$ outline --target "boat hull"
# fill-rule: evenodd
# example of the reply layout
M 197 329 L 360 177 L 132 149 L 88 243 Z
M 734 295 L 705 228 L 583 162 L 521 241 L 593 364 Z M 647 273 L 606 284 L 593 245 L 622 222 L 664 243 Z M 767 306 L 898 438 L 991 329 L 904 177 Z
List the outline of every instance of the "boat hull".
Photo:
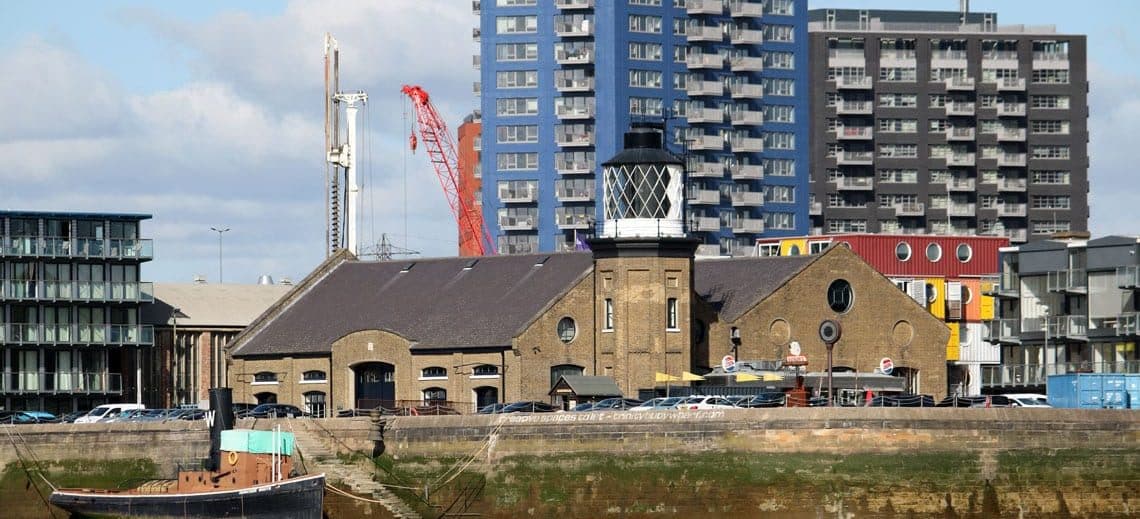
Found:
M 325 476 L 320 474 L 289 479 L 275 483 L 244 488 L 191 493 L 143 494 L 124 492 L 111 493 L 87 490 L 63 489 L 54 491 L 49 499 L 52 504 L 79 517 L 127 517 L 150 518 L 196 517 L 211 518 L 267 518 L 318 519 L 322 517 Z

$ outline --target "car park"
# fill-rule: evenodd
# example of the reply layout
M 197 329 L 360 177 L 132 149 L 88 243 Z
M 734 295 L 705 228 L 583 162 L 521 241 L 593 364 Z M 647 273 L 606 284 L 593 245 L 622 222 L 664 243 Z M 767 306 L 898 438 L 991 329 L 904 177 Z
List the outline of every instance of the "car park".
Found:
M 635 399 L 621 398 L 611 398 L 599 401 L 590 408 L 590 411 L 626 410 L 630 409 L 642 404 L 643 402 Z
M 1052 408 L 1048 401 L 1047 395 L 1027 393 L 1015 393 L 1002 395 L 1010 401 L 1014 407 L 1037 408 Z
M 39 423 L 34 416 L 22 411 L 0 411 L 0 424 L 11 425 L 34 424 Z
M 745 408 L 767 408 L 784 407 L 785 403 L 785 397 L 784 393 L 778 392 L 767 392 L 754 395 L 749 399 L 737 404 L 738 407 Z
M 59 423 L 60 419 L 55 415 L 51 413 L 44 411 L 22 411 L 36 419 L 37 423 Z
M 595 402 L 585 402 L 575 405 L 570 411 L 577 412 L 588 411 L 594 406 Z
M 269 403 L 259 405 L 236 418 L 295 418 L 308 416 L 301 409 L 295 406 L 286 404 Z
M 737 408 L 727 398 L 720 396 L 691 396 L 676 405 L 677 409 L 688 410 L 730 409 Z
M 125 411 L 131 410 L 144 409 L 145 407 L 140 404 L 103 404 L 94 408 L 83 415 L 75 419 L 74 423 L 94 423 L 107 420 L 116 417 Z
M 65 414 L 59 418 L 60 423 L 74 423 L 76 419 L 82 417 L 87 413 L 84 411 L 75 411 L 70 413 Z
M 553 412 L 558 409 L 553 406 L 546 403 L 535 401 L 524 401 L 512 403 L 503 408 L 502 413 L 512 413 L 517 412 L 538 413 Z
M 639 405 L 628 409 L 631 411 L 651 411 L 674 409 L 685 398 L 681 397 L 658 397 L 646 401 Z
M 492 403 L 494 404 L 489 404 L 481 408 L 477 411 L 477 414 L 495 414 L 504 413 L 503 409 L 509 404 L 503 403 Z

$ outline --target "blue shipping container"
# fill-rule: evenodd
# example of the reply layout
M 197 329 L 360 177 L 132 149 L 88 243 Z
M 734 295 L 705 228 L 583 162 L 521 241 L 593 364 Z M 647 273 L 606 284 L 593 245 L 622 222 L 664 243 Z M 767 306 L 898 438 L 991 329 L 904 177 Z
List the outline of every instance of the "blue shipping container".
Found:
M 1133 392 L 1140 391 L 1140 372 L 1135 374 L 1129 374 L 1125 375 L 1126 380 L 1125 384 L 1125 388 L 1129 393 Z
M 1072 373 L 1060 375 L 1050 375 L 1047 380 L 1047 395 L 1049 403 L 1054 407 L 1065 408 L 1099 409 L 1106 408 L 1140 408 L 1140 404 L 1131 396 L 1140 396 L 1140 388 L 1136 391 L 1137 395 L 1130 395 L 1126 389 L 1131 380 L 1123 374 L 1101 373 Z
M 1129 398 L 1128 397 L 1129 408 L 1134 409 L 1140 409 L 1140 390 L 1126 392 Z

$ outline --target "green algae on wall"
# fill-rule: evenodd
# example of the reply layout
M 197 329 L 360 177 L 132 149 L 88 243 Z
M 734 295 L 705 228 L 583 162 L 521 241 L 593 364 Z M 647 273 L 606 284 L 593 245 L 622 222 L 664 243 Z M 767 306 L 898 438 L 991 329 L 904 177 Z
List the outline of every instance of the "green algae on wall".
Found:
M 0 474 L 0 501 L 4 508 L 4 517 L 45 518 L 53 516 L 45 502 L 52 489 L 36 474 L 40 470 L 51 483 L 60 488 L 88 487 L 93 488 L 114 488 L 131 485 L 142 480 L 160 478 L 158 465 L 151 459 L 133 459 L 94 461 L 90 460 L 70 460 L 48 461 L 27 465 L 33 472 L 30 477 L 21 463 L 9 463 Z M 57 508 L 56 515 L 61 513 Z

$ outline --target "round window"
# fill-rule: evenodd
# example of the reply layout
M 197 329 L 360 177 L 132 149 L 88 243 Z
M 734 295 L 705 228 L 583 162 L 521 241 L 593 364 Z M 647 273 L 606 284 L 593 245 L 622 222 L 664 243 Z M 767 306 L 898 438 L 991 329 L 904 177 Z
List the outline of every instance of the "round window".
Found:
M 942 251 L 940 245 L 936 243 L 930 243 L 926 249 L 926 256 L 930 262 L 937 262 L 941 259 Z
M 972 257 L 972 249 L 967 243 L 962 243 L 957 246 L 956 251 L 956 255 L 958 260 L 963 263 L 968 262 Z
M 827 296 L 828 304 L 831 309 L 838 313 L 844 313 L 851 309 L 853 302 L 853 291 L 849 282 L 843 279 L 836 279 L 828 286 Z
M 557 332 L 560 340 L 564 343 L 570 343 L 576 336 L 576 325 L 574 320 L 569 317 L 563 317 L 558 323 L 557 328 Z
M 896 247 L 896 256 L 898 260 L 903 262 L 907 261 L 911 258 L 912 252 L 911 246 L 906 242 L 899 242 Z

